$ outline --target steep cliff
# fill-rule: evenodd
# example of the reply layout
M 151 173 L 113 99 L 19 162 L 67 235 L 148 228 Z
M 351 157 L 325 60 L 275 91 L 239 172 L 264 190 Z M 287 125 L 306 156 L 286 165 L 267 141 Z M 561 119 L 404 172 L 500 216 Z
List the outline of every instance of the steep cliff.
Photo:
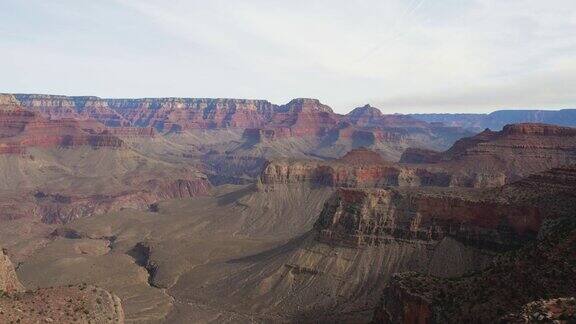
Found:
M 432 173 L 423 168 L 406 167 L 386 161 L 375 152 L 364 149 L 356 149 L 349 152 L 340 159 L 329 161 L 307 160 L 302 161 L 286 160 L 270 161 L 265 165 L 260 177 L 261 183 L 272 185 L 276 183 L 303 183 L 315 186 L 352 187 L 375 187 L 398 186 L 447 186 L 451 183 L 449 175 L 443 172 Z
M 72 120 L 74 119 L 49 120 L 41 117 L 34 113 L 21 109 L 17 107 L 13 110 L 0 110 L 0 154 L 23 153 L 30 147 L 74 147 L 78 146 L 107 147 L 120 148 L 123 144 L 122 140 L 112 134 L 102 125 L 96 122 Z
M 542 222 L 542 215 L 536 208 L 497 203 L 487 200 L 477 200 L 469 197 L 447 193 L 430 193 L 423 191 L 404 191 L 393 189 L 339 189 L 326 204 L 315 226 L 319 232 L 318 239 L 324 242 L 355 246 L 382 244 L 397 239 L 433 241 L 439 241 L 449 236 L 466 243 L 488 248 L 498 246 L 510 247 L 535 238 Z
M 384 115 L 376 108 L 368 106 L 358 108 L 344 116 L 334 113 L 331 108 L 314 99 L 303 98 L 295 99 L 283 105 L 276 105 L 264 100 L 233 99 L 181 98 L 107 99 L 95 97 L 72 97 L 49 95 L 38 95 L 18 94 L 13 97 L 26 109 L 51 119 L 73 118 L 77 120 L 96 120 L 110 127 L 152 127 L 164 133 L 171 133 L 194 129 L 237 129 L 246 130 L 245 137 L 253 141 L 272 140 L 291 138 L 315 138 L 321 141 L 325 146 L 338 141 L 351 141 L 353 147 L 372 145 L 383 143 L 410 145 L 430 145 L 443 148 L 451 144 L 457 139 L 471 134 L 457 127 L 435 126 L 404 115 Z
M 521 313 L 526 304 L 536 300 L 576 296 L 576 286 L 572 279 L 576 273 L 573 266 L 576 262 L 574 247 L 576 243 L 576 224 L 573 220 L 559 222 L 556 227 L 536 243 L 528 245 L 515 253 L 504 255 L 496 259 L 484 270 L 478 273 L 456 279 L 446 280 L 415 273 L 406 273 L 395 276 L 390 284 L 384 291 L 380 307 L 375 312 L 374 322 L 383 323 L 453 323 L 472 322 L 485 323 L 502 321 L 507 322 L 515 322 L 514 318 L 518 319 L 518 315 L 508 315 Z M 543 311 L 541 319 L 538 313 L 535 320 L 542 321 L 547 317 Z M 575 320 L 573 311 L 569 317 L 561 318 L 565 320 Z
M 511 205 L 516 204 L 537 206 L 543 219 L 536 239 L 529 241 L 518 250 L 502 254 L 493 260 L 486 269 L 461 277 L 447 280 L 418 273 L 397 274 L 383 293 L 380 305 L 374 314 L 374 322 L 383 323 L 410 323 L 517 322 L 552 320 L 552 316 L 563 314 L 559 320 L 574 320 L 574 313 L 562 308 L 563 301 L 552 307 L 548 302 L 534 302 L 538 300 L 571 297 L 576 294 L 576 286 L 571 278 L 575 275 L 576 254 L 574 248 L 576 241 L 576 219 L 573 212 L 576 201 L 574 193 L 576 171 L 575 167 L 564 167 L 535 175 L 523 180 L 489 192 L 487 196 Z M 526 309 L 533 309 L 534 313 L 526 314 Z M 536 313 L 536 308 L 542 309 Z
M 576 128 L 542 124 L 514 124 L 504 126 L 503 130 L 498 132 L 486 130 L 472 137 L 460 139 L 449 149 L 443 152 L 437 152 L 414 149 L 406 150 L 401 158 L 401 163 L 409 165 L 418 165 L 429 170 L 449 170 L 458 180 L 458 185 L 465 186 L 497 186 L 513 182 L 530 175 L 556 167 L 576 163 Z

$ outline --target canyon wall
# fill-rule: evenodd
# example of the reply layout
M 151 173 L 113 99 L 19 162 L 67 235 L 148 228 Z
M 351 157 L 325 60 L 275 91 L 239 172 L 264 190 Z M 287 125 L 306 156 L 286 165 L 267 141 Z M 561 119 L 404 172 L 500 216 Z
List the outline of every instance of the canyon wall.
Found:
M 340 188 L 326 204 L 315 226 L 319 232 L 318 239 L 321 241 L 353 246 L 378 245 L 397 239 L 433 241 L 439 241 L 449 236 L 471 245 L 476 245 L 481 247 L 514 246 L 535 238 L 542 223 L 542 216 L 538 209 L 531 207 L 517 206 L 488 201 L 476 200 L 469 197 L 453 196 L 446 194 L 431 194 L 426 192 L 410 191 L 405 192 L 394 189 L 348 189 Z
M 443 146 L 471 133 L 456 127 L 435 126 L 404 115 L 384 115 L 376 108 L 368 106 L 357 108 L 347 115 L 340 115 L 333 112 L 331 108 L 321 103 L 316 99 L 299 98 L 282 105 L 276 105 L 264 100 L 236 99 L 178 98 L 108 99 L 93 97 L 72 97 L 52 95 L 16 94 L 13 99 L 28 111 L 35 112 L 48 119 L 58 119 L 73 118 L 77 120 L 96 120 L 109 127 L 150 127 L 162 132 L 179 132 L 191 129 L 222 129 L 237 128 L 245 130 L 245 138 L 256 141 L 306 137 L 321 138 L 327 143 L 340 139 L 354 142 L 359 145 L 373 145 L 377 143 L 403 143 L 408 140 L 415 142 L 428 141 L 438 142 L 437 145 Z
M 557 319 L 576 320 L 575 314 L 569 308 L 569 297 L 576 295 L 576 287 L 572 279 L 575 274 L 576 255 L 573 250 L 576 243 L 576 220 L 574 216 L 576 176 L 576 167 L 567 166 L 531 176 L 525 179 L 488 192 L 487 198 L 510 207 L 517 205 L 538 208 L 542 226 L 538 228 L 530 220 L 527 211 L 516 210 L 520 215 L 509 212 L 509 216 L 514 218 L 516 224 L 503 233 L 510 233 L 529 225 L 531 232 L 537 229 L 537 237 L 527 241 L 517 250 L 499 255 L 484 269 L 468 275 L 447 280 L 420 273 L 402 273 L 395 275 L 383 292 L 380 304 L 376 309 L 373 319 L 373 323 L 435 323 L 458 322 L 525 322 L 529 320 L 541 321 Z M 558 307 L 551 307 L 548 301 L 553 297 Z M 526 309 L 534 309 L 533 313 L 527 314 Z

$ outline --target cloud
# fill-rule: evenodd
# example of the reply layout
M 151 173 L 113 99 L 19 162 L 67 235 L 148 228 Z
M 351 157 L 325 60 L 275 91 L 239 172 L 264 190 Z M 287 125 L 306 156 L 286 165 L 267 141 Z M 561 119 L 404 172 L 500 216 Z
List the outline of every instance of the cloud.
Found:
M 104 0 L 96 2 L 57 0 L 51 2 L 6 0 L 0 4 L 0 60 L 12 63 L 4 69 L 0 87 L 4 91 L 32 92 L 87 93 L 103 96 L 184 96 L 264 98 L 281 104 L 293 97 L 318 97 L 341 113 L 366 102 L 379 103 L 385 111 L 450 111 L 488 110 L 513 106 L 557 107 L 574 105 L 571 74 L 576 64 L 576 3 L 572 0 L 467 0 L 428 1 L 424 0 L 296 0 L 288 2 L 279 0 L 211 1 Z

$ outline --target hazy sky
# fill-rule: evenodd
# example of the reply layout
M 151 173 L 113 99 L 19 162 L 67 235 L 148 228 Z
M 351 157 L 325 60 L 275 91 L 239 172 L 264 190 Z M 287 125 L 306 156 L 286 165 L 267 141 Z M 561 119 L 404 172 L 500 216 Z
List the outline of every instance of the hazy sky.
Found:
M 215 97 L 260 98 L 281 104 L 295 97 L 316 97 L 341 113 L 368 102 L 387 112 L 454 112 L 487 111 L 503 108 L 551 108 L 576 107 L 576 0 L 235 0 L 97 0 L 0 0 L 0 92 L 41 93 L 111 97 Z

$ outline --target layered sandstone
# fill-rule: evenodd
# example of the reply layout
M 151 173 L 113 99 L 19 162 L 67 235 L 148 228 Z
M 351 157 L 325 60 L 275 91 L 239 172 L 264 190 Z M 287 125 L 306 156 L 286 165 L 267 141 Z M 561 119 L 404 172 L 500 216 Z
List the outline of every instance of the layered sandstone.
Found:
M 405 151 L 400 162 L 407 165 L 416 165 L 429 170 L 446 170 L 453 174 L 458 180 L 452 182 L 457 186 L 495 187 L 516 181 L 529 175 L 565 165 L 576 163 L 576 129 L 544 124 L 515 124 L 504 126 L 503 131 L 495 132 L 487 129 L 475 136 L 458 140 L 450 149 L 444 152 L 439 152 L 417 149 L 409 149 Z
M 437 127 L 405 115 L 384 115 L 378 109 L 368 105 L 354 110 L 346 116 L 335 114 L 331 108 L 314 99 L 303 98 L 295 99 L 284 105 L 276 105 L 264 100 L 188 98 L 107 99 L 95 97 L 70 97 L 62 96 L 17 94 L 14 98 L 26 109 L 51 119 L 73 118 L 77 120 L 96 120 L 109 127 L 150 127 L 162 132 L 177 132 L 193 129 L 227 129 L 236 128 L 246 130 L 245 135 L 247 139 L 259 141 L 306 137 L 317 138 L 327 143 L 340 139 L 364 145 L 374 145 L 380 143 L 404 143 L 407 139 L 415 142 L 428 141 L 443 146 L 468 133 L 453 127 Z
M 449 186 L 451 182 L 450 176 L 444 172 L 430 172 L 424 168 L 408 167 L 386 161 L 375 152 L 363 148 L 353 150 L 338 160 L 329 161 L 307 160 L 302 161 L 286 160 L 269 161 L 264 167 L 259 180 L 264 184 L 272 185 L 276 183 L 306 183 L 313 185 L 340 187 L 375 187 L 398 186 Z
M 4 110 L 0 111 L 0 154 L 5 153 L 24 153 L 28 147 L 73 147 L 77 146 L 106 147 L 120 148 L 124 142 L 117 137 L 113 135 L 102 125 L 96 122 L 80 121 L 71 119 L 49 120 L 39 116 L 37 114 L 21 109 L 6 111 Z
M 319 233 L 318 238 L 322 241 L 354 246 L 377 245 L 397 239 L 433 241 L 439 241 L 448 236 L 456 238 L 461 241 L 482 246 L 512 246 L 534 238 L 542 223 L 541 213 L 537 208 L 506 204 L 447 194 L 433 194 L 423 191 L 402 191 L 394 189 L 348 189 L 340 188 L 326 204 L 315 226 Z
M 35 192 L 34 197 L 34 206 L 33 214 L 44 222 L 50 224 L 67 223 L 79 218 L 97 215 L 129 208 L 144 210 L 153 204 L 164 200 L 189 198 L 208 194 L 211 188 L 210 182 L 204 177 L 187 177 L 189 178 L 161 179 L 151 179 L 139 184 L 134 185 L 132 189 L 118 193 L 102 194 L 68 194 Z
M 432 150 L 417 148 L 407 148 L 403 153 L 400 160 L 400 163 L 417 164 L 435 163 L 440 162 L 443 153 Z
M 576 219 L 573 212 L 576 201 L 574 190 L 576 183 L 576 170 L 573 166 L 554 169 L 489 192 L 484 196 L 500 204 L 530 206 L 538 208 L 543 221 L 538 231 L 538 238 L 525 244 L 518 250 L 500 255 L 484 270 L 465 276 L 448 280 L 433 277 L 418 273 L 397 274 L 383 293 L 380 305 L 374 315 L 374 323 L 390 323 L 505 322 L 522 323 L 534 321 L 574 320 L 574 305 L 568 297 L 576 295 L 576 286 L 572 279 L 575 274 L 576 255 L 573 250 L 576 243 Z M 530 224 L 520 215 L 512 215 L 522 224 Z
M 474 322 L 483 323 L 504 322 L 523 323 L 556 319 L 569 322 L 574 320 L 573 304 L 569 305 L 570 301 L 554 302 L 534 302 L 535 300 L 576 296 L 576 286 L 574 281 L 576 257 L 574 246 L 576 242 L 576 224 L 573 220 L 560 222 L 554 230 L 536 243 L 528 245 L 515 253 L 498 257 L 484 271 L 455 279 L 447 280 L 416 273 L 407 273 L 396 275 L 383 293 L 381 303 L 375 312 L 373 323 L 453 323 Z M 533 310 L 529 315 L 525 313 L 528 309 Z

